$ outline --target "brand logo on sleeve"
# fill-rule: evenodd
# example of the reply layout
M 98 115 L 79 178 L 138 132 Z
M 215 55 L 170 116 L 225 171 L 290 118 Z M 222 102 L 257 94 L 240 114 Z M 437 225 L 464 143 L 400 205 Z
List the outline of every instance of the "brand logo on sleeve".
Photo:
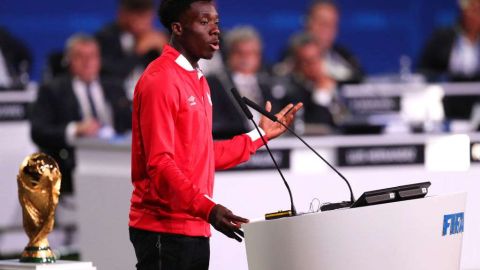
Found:
M 196 98 L 194 96 L 190 96 L 187 100 L 190 106 L 193 106 L 197 104 L 196 102 Z
M 463 233 L 464 229 L 464 212 L 460 212 L 460 213 L 444 215 L 443 227 L 442 236 L 458 234 Z

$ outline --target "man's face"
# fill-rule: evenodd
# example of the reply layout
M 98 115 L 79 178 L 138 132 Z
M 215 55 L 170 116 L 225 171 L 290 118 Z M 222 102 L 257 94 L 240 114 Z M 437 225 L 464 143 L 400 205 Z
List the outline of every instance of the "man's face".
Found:
M 228 60 L 229 66 L 232 71 L 248 75 L 255 74 L 258 70 L 260 66 L 261 60 L 261 46 L 258 40 L 251 39 L 249 40 L 241 41 L 233 45 Z
M 480 33 L 480 0 L 470 0 L 467 7 L 463 10 L 463 14 L 464 24 L 468 31 L 473 31 L 479 33 Z
M 219 35 L 220 33 L 218 23 L 219 21 L 218 14 L 213 4 L 208 2 L 199 1 L 191 4 L 190 8 L 180 17 L 181 32 L 175 33 L 179 41 L 187 54 L 191 57 L 199 59 L 201 58 L 206 59 L 211 59 L 215 51 L 219 50 Z
M 338 27 L 339 15 L 336 8 L 329 4 L 320 4 L 314 7 L 307 22 L 307 29 L 310 34 L 315 38 L 319 45 L 322 52 L 323 52 L 331 48 L 335 41 L 337 35 Z
M 308 43 L 296 49 L 295 54 L 295 63 L 296 71 L 302 75 L 309 80 L 314 81 L 317 79 L 322 70 L 322 62 L 319 56 L 320 52 L 317 45 L 313 43 Z
M 94 80 L 98 77 L 101 65 L 100 57 L 99 53 L 99 49 L 96 43 L 92 42 L 78 42 L 72 47 L 69 55 L 70 65 L 70 70 L 72 75 L 78 77 L 82 80 L 88 82 Z
M 130 10 L 120 9 L 118 17 L 119 18 L 119 22 L 123 30 L 127 31 L 134 35 L 137 38 L 150 31 L 153 29 L 153 23 L 155 14 L 153 10 L 132 11 Z

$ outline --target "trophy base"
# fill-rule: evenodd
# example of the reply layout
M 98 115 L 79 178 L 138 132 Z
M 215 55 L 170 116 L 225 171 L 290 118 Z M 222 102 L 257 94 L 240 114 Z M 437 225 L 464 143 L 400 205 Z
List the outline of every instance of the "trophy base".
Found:
M 65 270 L 97 270 L 95 266 L 90 262 L 68 261 L 62 260 L 58 260 L 53 264 L 29 263 L 23 263 L 18 261 L 18 259 L 11 260 L 0 260 L 0 269 L 3 270 L 60 270 L 58 269 Z
M 55 257 L 52 251 L 49 246 L 45 247 L 26 247 L 21 255 L 20 260 L 20 262 L 25 263 L 55 263 L 56 261 Z

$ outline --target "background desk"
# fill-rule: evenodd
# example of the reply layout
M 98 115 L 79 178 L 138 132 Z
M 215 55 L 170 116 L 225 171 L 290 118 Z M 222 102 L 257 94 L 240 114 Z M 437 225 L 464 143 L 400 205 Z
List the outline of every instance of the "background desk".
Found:
M 480 269 L 480 185 L 480 167 L 477 163 L 468 164 L 469 146 L 468 138 L 473 142 L 480 141 L 480 135 L 474 134 L 468 136 L 448 135 L 413 135 L 306 138 L 327 160 L 339 161 L 340 148 L 353 155 L 349 160 L 357 163 L 342 167 L 342 171 L 350 181 L 357 198 L 363 191 L 423 181 L 432 181 L 430 195 L 467 191 L 468 195 L 464 239 L 462 269 Z M 100 141 L 78 141 L 78 164 L 76 186 L 79 211 L 80 247 L 83 260 L 93 261 L 99 269 L 133 269 L 135 262 L 134 252 L 128 238 L 128 213 L 132 188 L 130 180 L 130 146 L 128 142 L 107 143 Z M 291 138 L 280 138 L 271 142 L 272 149 L 279 150 L 276 154 L 286 168 L 285 175 L 291 186 L 297 210 L 301 212 L 307 212 L 313 198 L 317 198 L 322 202 L 334 202 L 349 199 L 347 186 L 319 160 L 305 149 L 302 144 Z M 214 200 L 225 205 L 238 214 L 251 219 L 262 218 L 265 213 L 289 208 L 288 195 L 277 173 L 272 170 L 245 170 L 241 171 L 222 172 L 216 173 Z M 243 270 L 248 268 L 244 246 L 213 231 L 211 242 L 211 270 L 227 269 Z M 394 164 L 398 157 L 411 165 L 373 165 L 378 156 L 388 157 L 389 153 L 393 153 L 390 159 Z M 261 167 L 270 164 L 268 157 L 260 152 L 255 161 Z M 424 162 L 407 159 L 415 154 L 415 149 L 425 149 L 418 155 L 424 154 Z M 390 150 L 384 146 L 407 147 Z M 370 165 L 358 166 L 358 162 L 370 162 Z M 412 146 L 420 146 L 420 148 L 407 148 Z

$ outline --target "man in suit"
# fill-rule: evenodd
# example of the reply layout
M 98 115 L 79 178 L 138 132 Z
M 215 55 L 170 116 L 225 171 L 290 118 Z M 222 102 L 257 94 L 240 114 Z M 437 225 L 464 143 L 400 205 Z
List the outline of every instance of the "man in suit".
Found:
M 427 43 L 420 58 L 419 71 L 426 75 L 431 80 L 446 79 L 454 81 L 480 81 L 480 0 L 460 0 L 461 17 L 457 25 L 447 28 L 440 29 L 436 31 Z
M 59 164 L 62 174 L 62 185 L 61 190 L 63 194 L 73 194 L 72 172 L 75 167 L 75 155 L 72 143 L 76 138 L 85 137 L 111 137 L 115 133 L 123 133 L 131 128 L 131 114 L 130 103 L 125 95 L 122 83 L 114 80 L 109 80 L 99 77 L 101 64 L 99 48 L 95 39 L 89 35 L 78 34 L 71 37 L 67 42 L 66 51 L 67 61 L 69 65 L 69 74 L 54 79 L 40 88 L 37 99 L 33 105 L 31 116 L 31 134 L 33 141 L 37 144 L 41 151 L 51 155 Z
M 245 96 L 259 104 L 264 104 L 267 100 L 273 103 L 274 110 L 278 110 L 283 105 L 287 105 L 282 102 L 283 95 L 274 97 L 272 94 L 272 81 L 269 75 L 265 72 L 261 70 L 262 46 L 261 40 L 259 34 L 251 27 L 237 27 L 227 33 L 224 41 L 226 53 L 227 72 L 213 74 L 207 77 L 210 88 L 215 90 L 211 93 L 212 103 L 214 104 L 213 111 L 213 134 L 216 139 L 220 139 L 229 138 L 236 135 L 244 133 L 252 129 L 251 123 L 245 119 L 242 111 L 233 99 L 229 90 L 235 86 L 242 96 Z M 252 110 L 255 120 L 260 119 L 260 115 L 256 112 Z
M 21 87 L 28 83 L 28 72 L 32 62 L 31 55 L 27 47 L 19 40 L 13 36 L 5 29 L 0 27 L 0 89 L 2 88 Z
M 155 13 L 153 0 L 120 0 L 117 16 L 117 21 L 107 25 L 96 34 L 101 49 L 102 57 L 102 74 L 119 78 L 126 81 L 128 88 L 133 88 L 138 78 L 148 64 L 160 55 L 163 47 L 167 42 L 167 36 L 162 32 L 155 29 L 153 24 Z
M 283 77 L 282 85 L 286 90 L 290 102 L 302 102 L 304 106 L 303 114 L 300 114 L 296 121 L 302 121 L 306 126 L 295 124 L 302 127 L 301 129 L 296 129 L 300 132 L 329 133 L 335 130 L 336 122 L 342 113 L 342 108 L 338 94 L 336 81 L 326 72 L 324 63 L 318 56 L 321 50 L 318 45 L 314 37 L 306 33 L 302 33 L 295 36 L 291 39 L 289 52 L 293 65 L 293 70 L 290 75 Z M 311 131 L 304 130 L 307 125 Z
M 325 70 L 330 77 L 341 83 L 355 83 L 360 82 L 363 78 L 363 72 L 361 67 L 357 60 L 348 50 L 336 43 L 340 18 L 340 12 L 334 0 L 314 0 L 308 10 L 305 27 L 305 31 L 311 35 L 315 40 L 319 48 L 319 56 L 324 63 Z

